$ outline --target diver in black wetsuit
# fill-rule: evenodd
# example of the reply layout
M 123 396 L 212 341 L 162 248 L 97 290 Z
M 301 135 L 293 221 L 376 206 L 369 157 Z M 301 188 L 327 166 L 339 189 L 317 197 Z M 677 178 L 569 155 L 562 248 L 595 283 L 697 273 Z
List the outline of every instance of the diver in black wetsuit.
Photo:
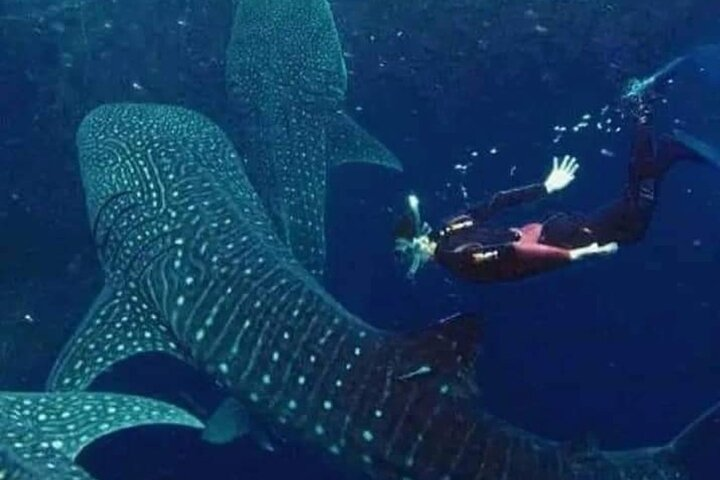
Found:
M 627 184 L 622 196 L 612 203 L 589 215 L 580 215 L 564 213 L 554 214 L 543 221 L 516 227 L 497 227 L 488 225 L 487 221 L 502 209 L 537 200 L 566 187 L 573 179 L 578 166 L 576 159 L 567 156 L 560 162 L 555 158 L 554 168 L 544 183 L 531 185 L 497 194 L 488 202 L 473 206 L 445 223 L 440 229 L 433 231 L 419 220 L 418 203 L 415 197 L 410 198 L 411 215 L 403 219 L 396 230 L 396 250 L 411 260 L 409 275 L 414 275 L 418 268 L 431 259 L 436 261 L 459 277 L 474 282 L 512 281 L 568 265 L 574 261 L 590 256 L 615 253 L 620 245 L 630 244 L 641 240 L 649 225 L 657 200 L 659 186 L 667 171 L 679 160 L 707 161 L 718 166 L 718 159 L 709 147 L 687 135 L 677 131 L 673 137 L 663 136 L 655 143 L 648 115 L 642 115 L 637 123 L 630 159 Z

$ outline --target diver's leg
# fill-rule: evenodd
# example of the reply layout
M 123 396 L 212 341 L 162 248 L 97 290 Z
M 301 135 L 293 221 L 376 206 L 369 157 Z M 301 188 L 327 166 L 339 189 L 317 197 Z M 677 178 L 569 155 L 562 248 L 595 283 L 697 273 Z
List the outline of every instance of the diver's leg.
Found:
M 637 124 L 632 146 L 626 187 L 622 197 L 591 215 L 587 227 L 599 244 L 615 242 L 622 244 L 634 243 L 642 239 L 650 223 L 657 201 L 659 184 L 676 158 L 662 141 L 659 146 L 659 152 L 656 152 L 653 142 L 653 135 L 648 115 L 640 118 Z
M 615 241 L 601 243 L 589 223 L 589 219 L 584 216 L 563 213 L 554 215 L 544 222 L 540 243 L 559 248 L 564 249 L 568 258 L 572 261 L 584 259 L 588 257 L 615 253 L 619 247 Z
M 624 244 L 637 242 L 643 238 L 651 221 L 657 202 L 660 185 L 670 168 L 678 162 L 688 160 L 708 163 L 720 167 L 720 159 L 713 155 L 712 148 L 687 135 L 683 137 L 662 136 L 654 146 L 651 124 L 651 113 L 648 108 L 638 119 L 632 147 L 626 188 L 622 197 L 591 215 L 586 227 L 600 245 L 613 242 Z
M 595 242 L 595 238 L 587 228 L 588 219 L 584 215 L 572 214 L 563 212 L 552 215 L 543 222 L 542 232 L 538 243 L 550 246 L 567 249 L 572 249 L 589 245 Z
M 630 244 L 640 241 L 644 236 L 649 226 L 655 206 L 655 196 L 648 189 L 642 194 L 643 200 L 639 201 L 639 196 L 634 198 L 627 190 L 623 197 L 593 213 L 589 218 L 587 228 L 596 242 L 602 245 L 607 243 Z

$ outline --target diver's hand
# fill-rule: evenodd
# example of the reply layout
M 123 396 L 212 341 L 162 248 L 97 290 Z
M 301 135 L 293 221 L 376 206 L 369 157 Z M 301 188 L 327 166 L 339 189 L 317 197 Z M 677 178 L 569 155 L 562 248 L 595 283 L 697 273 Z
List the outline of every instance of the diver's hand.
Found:
M 552 193 L 563 189 L 569 185 L 575 178 L 575 174 L 579 167 L 579 165 L 576 157 L 565 155 L 562 160 L 557 157 L 553 157 L 553 168 L 544 183 L 544 185 L 548 193 Z

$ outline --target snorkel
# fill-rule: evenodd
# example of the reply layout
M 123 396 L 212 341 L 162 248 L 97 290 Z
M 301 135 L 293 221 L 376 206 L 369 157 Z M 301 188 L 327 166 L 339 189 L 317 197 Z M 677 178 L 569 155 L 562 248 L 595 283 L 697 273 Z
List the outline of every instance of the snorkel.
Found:
M 408 206 L 411 216 L 413 223 L 413 231 L 417 233 L 421 231 L 423 225 L 422 225 L 419 207 L 420 202 L 418 197 L 414 194 L 409 194 L 407 200 Z

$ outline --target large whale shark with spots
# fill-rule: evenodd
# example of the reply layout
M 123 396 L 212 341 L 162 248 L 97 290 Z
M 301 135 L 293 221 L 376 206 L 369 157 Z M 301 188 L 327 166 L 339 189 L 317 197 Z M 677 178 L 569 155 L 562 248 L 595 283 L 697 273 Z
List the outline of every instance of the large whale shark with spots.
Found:
M 350 162 L 370 163 L 398 170 L 402 168 L 398 159 L 347 115 L 343 110 L 347 88 L 347 73 L 341 44 L 328 0 L 236 0 L 231 38 L 227 49 L 226 70 L 228 97 L 236 118 L 242 119 L 237 135 L 238 144 L 247 161 L 246 170 L 281 238 L 290 245 L 296 257 L 314 275 L 321 276 L 325 265 L 325 206 L 328 174 L 330 167 Z
M 350 469 L 381 479 L 589 480 L 686 479 L 682 459 L 701 441 L 718 432 L 718 416 L 713 409 L 666 446 L 617 452 L 571 446 L 536 436 L 484 411 L 473 371 L 481 325 L 471 316 L 456 316 L 415 334 L 395 334 L 375 329 L 351 313 L 329 295 L 276 234 L 262 202 L 241 167 L 242 162 L 224 133 L 205 117 L 177 107 L 123 104 L 102 106 L 88 115 L 76 135 L 90 221 L 105 275 L 105 286 L 73 339 L 67 344 L 48 382 L 51 390 L 82 390 L 113 363 L 143 352 L 164 352 L 200 367 L 245 405 L 253 417 L 288 438 L 316 446 Z
M 201 428 L 203 424 L 191 415 L 171 405 L 141 397 L 101 393 L 24 393 L 0 392 L 0 480 L 92 480 L 91 476 L 73 462 L 82 450 L 97 439 L 123 429 L 147 425 L 162 424 Z

